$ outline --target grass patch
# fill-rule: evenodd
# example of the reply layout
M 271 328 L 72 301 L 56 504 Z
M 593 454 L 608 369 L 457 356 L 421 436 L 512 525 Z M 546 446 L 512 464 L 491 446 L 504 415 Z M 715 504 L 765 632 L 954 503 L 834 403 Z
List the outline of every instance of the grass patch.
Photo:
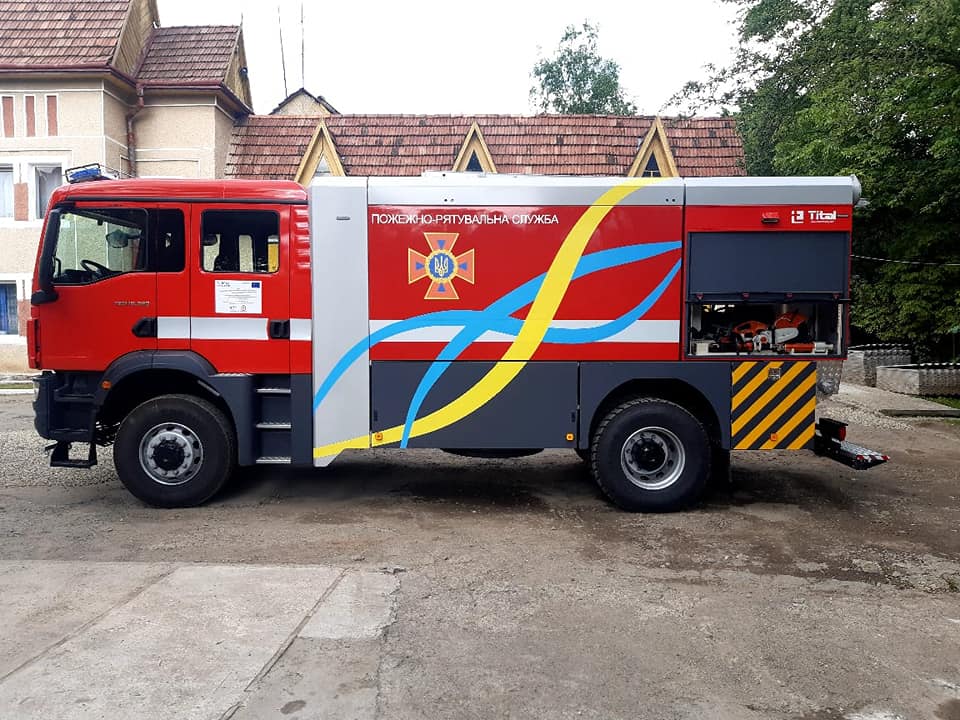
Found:
M 0 383 L 0 389 L 5 390 L 33 390 L 33 382 L 12 382 L 10 383 Z
M 924 396 L 924 399 L 943 405 L 956 409 L 960 409 L 960 397 L 938 396 Z

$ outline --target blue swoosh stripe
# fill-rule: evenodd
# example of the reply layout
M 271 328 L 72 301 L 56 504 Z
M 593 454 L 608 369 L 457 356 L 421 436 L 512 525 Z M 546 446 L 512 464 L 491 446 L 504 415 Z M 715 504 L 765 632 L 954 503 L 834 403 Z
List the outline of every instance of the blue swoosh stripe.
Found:
M 595 327 L 572 329 L 558 328 L 548 329 L 543 341 L 561 344 L 578 344 L 595 342 L 617 334 L 645 315 L 661 297 L 679 271 L 681 262 L 678 260 L 667 274 L 642 302 L 616 319 Z M 489 328 L 478 317 L 472 325 L 466 327 L 446 345 L 424 375 L 414 394 L 406 416 L 400 447 L 406 448 L 412 426 L 429 391 L 450 365 L 464 350 Z M 505 318 L 513 323 L 510 334 L 517 335 L 523 322 L 515 318 Z M 498 324 L 497 331 L 505 332 L 499 328 L 506 326 Z
M 482 322 L 483 330 L 476 337 L 488 330 L 515 335 L 523 321 L 509 316 L 532 302 L 545 277 L 545 273 L 530 280 L 503 296 L 483 310 L 455 310 L 434 312 L 402 320 L 374 332 L 347 350 L 324 379 L 314 397 L 313 408 L 315 412 L 341 376 L 372 346 L 401 333 L 426 327 L 463 326 L 464 330 Z M 601 251 L 582 256 L 573 274 L 573 280 L 596 272 L 658 256 L 681 248 L 679 240 L 620 247 Z M 585 342 L 578 340 L 554 340 L 555 333 L 594 331 L 594 327 L 574 330 L 550 329 L 544 339 L 545 342 Z M 451 345 L 447 345 L 437 359 L 455 359 L 462 350 L 450 358 Z

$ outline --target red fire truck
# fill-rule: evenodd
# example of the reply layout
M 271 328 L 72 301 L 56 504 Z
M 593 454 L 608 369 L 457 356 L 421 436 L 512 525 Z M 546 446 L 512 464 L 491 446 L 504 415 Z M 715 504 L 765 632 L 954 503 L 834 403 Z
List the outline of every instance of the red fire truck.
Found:
M 816 418 L 817 365 L 843 359 L 847 337 L 851 216 L 861 190 L 855 178 L 573 178 L 438 173 L 409 178 L 324 178 L 307 188 L 285 181 L 103 180 L 96 169 L 80 168 L 52 197 L 37 258 L 29 333 L 30 365 L 43 371 L 37 381 L 36 428 L 51 444 L 51 465 L 86 468 L 96 463 L 96 445 L 112 445 L 117 475 L 134 496 L 159 507 L 204 503 L 221 488 L 237 465 L 327 465 L 344 450 L 376 447 L 445 449 L 468 455 L 523 455 L 545 448 L 568 448 L 581 456 L 610 500 L 628 510 L 667 510 L 690 504 L 733 450 L 817 450 L 860 469 L 883 462 L 886 456 L 846 443 L 843 424 Z M 86 455 L 70 456 L 77 442 L 90 445 Z

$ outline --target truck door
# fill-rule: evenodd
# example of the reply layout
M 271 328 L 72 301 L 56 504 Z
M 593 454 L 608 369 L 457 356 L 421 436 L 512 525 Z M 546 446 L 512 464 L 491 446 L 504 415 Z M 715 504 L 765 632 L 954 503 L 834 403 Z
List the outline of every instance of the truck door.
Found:
M 56 210 L 48 222 L 46 243 L 55 243 L 52 280 L 58 299 L 33 308 L 41 337 L 43 367 L 60 370 L 103 371 L 113 360 L 131 351 L 157 349 L 157 272 L 161 259 L 157 243 L 157 229 L 161 219 L 157 209 L 138 204 L 113 202 L 108 204 L 83 202 Z M 176 218 L 167 218 L 165 222 L 176 230 Z M 179 231 L 182 237 L 184 220 L 180 214 Z
M 289 206 L 281 205 L 224 203 L 193 205 L 192 224 L 196 250 L 191 254 L 191 349 L 206 358 L 220 372 L 288 374 L 290 370 L 289 254 L 286 239 L 289 235 Z

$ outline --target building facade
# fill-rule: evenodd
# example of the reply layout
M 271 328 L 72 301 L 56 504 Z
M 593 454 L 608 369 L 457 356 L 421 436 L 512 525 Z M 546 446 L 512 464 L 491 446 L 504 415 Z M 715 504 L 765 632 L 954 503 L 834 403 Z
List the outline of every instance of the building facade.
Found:
M 234 26 L 160 28 L 155 0 L 87 0 L 36 3 L 0 2 L 0 294 L 0 369 L 23 369 L 25 362 L 24 336 L 31 276 L 46 205 L 53 190 L 63 182 L 64 169 L 95 162 L 124 175 L 222 178 L 235 123 L 252 111 L 241 30 Z

